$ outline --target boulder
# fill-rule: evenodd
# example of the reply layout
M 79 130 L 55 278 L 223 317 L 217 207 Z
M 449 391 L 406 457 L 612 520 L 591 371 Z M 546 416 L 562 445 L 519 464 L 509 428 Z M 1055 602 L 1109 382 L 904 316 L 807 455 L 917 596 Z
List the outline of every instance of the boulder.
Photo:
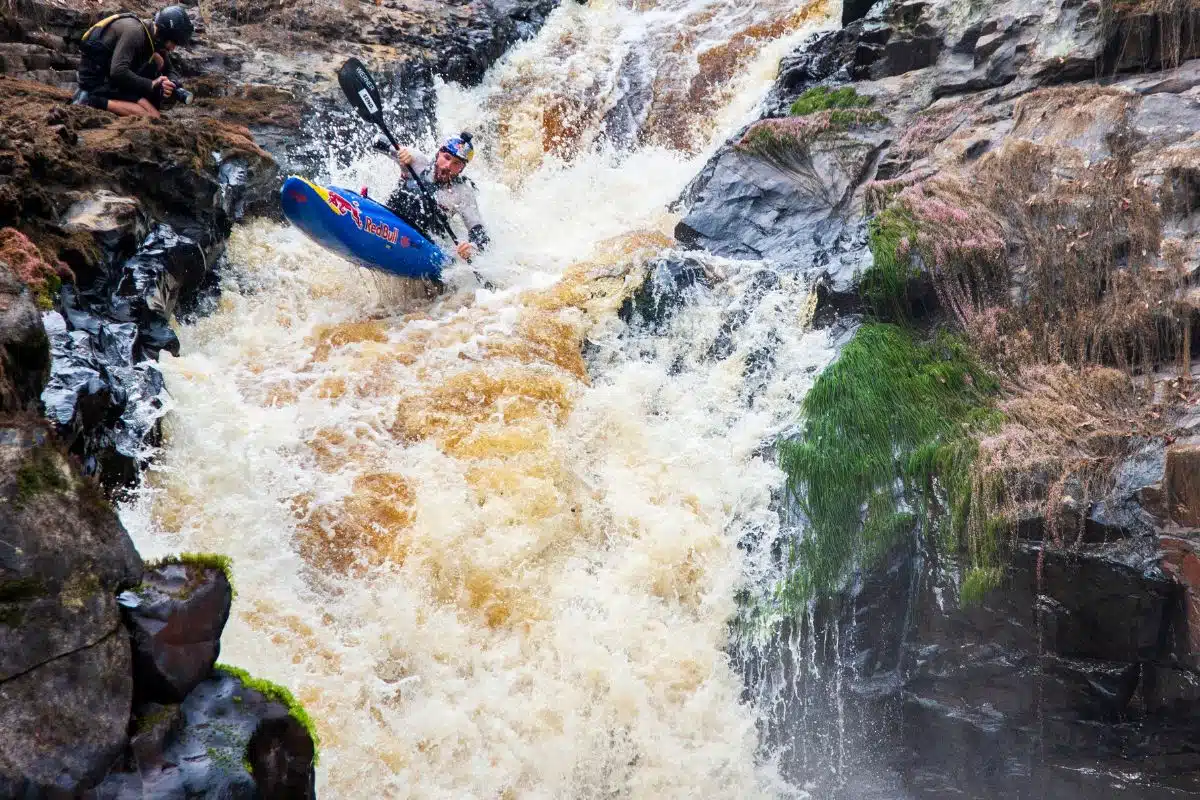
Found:
M 143 566 L 126 532 L 96 486 L 78 474 L 52 440 L 43 422 L 11 417 L 0 430 L 0 626 L 0 738 L 0 796 L 26 796 L 24 792 L 75 791 L 100 778 L 124 745 L 132 697 L 132 665 L 127 634 L 119 622 L 115 592 L 138 581 Z
M 1177 442 L 1167 449 L 1164 485 L 1166 496 L 1167 511 L 1172 521 L 1186 527 L 1200 527 L 1200 440 L 1189 439 Z
M 164 734 L 135 759 L 128 759 L 128 769 L 113 772 L 87 796 L 90 800 L 138 800 L 151 796 L 158 800 L 184 800 L 197 797 L 217 797 L 244 800 L 311 798 L 315 796 L 313 767 L 315 759 L 314 743 L 302 725 L 285 722 L 290 719 L 288 706 L 246 686 L 240 678 L 219 669 L 192 690 L 177 710 L 147 707 L 146 711 L 154 715 L 147 725 L 145 718 L 135 721 L 135 726 L 158 727 Z M 247 763 L 255 770 L 253 775 L 246 768 Z
M 786 268 L 795 268 L 827 285 L 835 293 L 849 292 L 859 272 L 871 265 L 866 240 L 861 189 L 873 173 L 874 166 L 888 139 L 877 123 L 842 130 L 834 127 L 795 147 L 783 157 L 764 157 L 739 147 L 726 148 L 688 189 L 692 204 L 686 216 L 676 225 L 675 236 L 686 246 L 699 247 L 721 256 L 745 259 L 768 259 Z M 742 140 L 754 135 L 752 128 Z
M 74 797 L 103 777 L 124 746 L 131 707 L 132 683 L 129 644 L 125 632 L 118 627 L 97 641 L 48 660 L 16 676 L 0 681 L 0 782 L 0 797 Z
M 0 510 L 0 584 L 0 681 L 22 673 L 37 665 L 91 645 L 108 636 L 120 624 L 114 595 L 118 588 L 137 584 L 143 566 L 125 530 L 94 484 L 78 474 L 52 442 L 43 425 L 28 421 L 0 428 L 0 492 L 5 500 Z
M 122 594 L 118 599 L 132 639 L 136 683 L 139 699 L 162 703 L 181 702 L 194 687 L 211 674 L 220 652 L 220 636 L 229 615 L 232 599 L 232 589 L 223 571 L 219 568 L 190 563 L 168 563 L 147 569 L 139 586 Z
M 313 800 L 315 796 L 315 777 L 314 773 L 315 751 L 313 742 L 307 730 L 294 717 L 290 716 L 264 719 L 255 730 L 247 747 L 247 757 L 260 797 L 264 800 Z
M 49 375 L 50 359 L 48 340 L 42 325 L 39 311 L 29 290 L 4 261 L 0 260 L 0 412 L 11 413 L 36 410 L 38 403 L 38 396 Z

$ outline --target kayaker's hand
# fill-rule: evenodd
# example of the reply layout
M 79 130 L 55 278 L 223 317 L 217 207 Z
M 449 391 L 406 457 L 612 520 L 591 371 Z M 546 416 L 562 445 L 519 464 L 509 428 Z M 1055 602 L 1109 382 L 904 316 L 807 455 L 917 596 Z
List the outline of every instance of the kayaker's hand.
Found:
M 401 147 L 395 152 L 394 157 L 402 166 L 410 166 L 413 162 L 413 155 L 409 149 L 404 147 Z
M 470 260 L 476 252 L 475 246 L 469 242 L 462 242 L 457 245 L 457 255 L 464 260 Z

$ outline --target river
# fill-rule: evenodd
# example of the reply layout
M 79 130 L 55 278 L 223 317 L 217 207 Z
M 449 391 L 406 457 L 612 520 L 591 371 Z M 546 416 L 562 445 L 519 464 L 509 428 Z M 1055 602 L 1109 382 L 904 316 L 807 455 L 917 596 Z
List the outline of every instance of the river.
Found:
M 826 333 L 809 330 L 812 302 L 803 282 L 764 264 L 697 257 L 704 279 L 682 292 L 680 308 L 656 325 L 616 313 L 648 268 L 678 258 L 667 207 L 722 142 L 753 117 L 782 57 L 809 31 L 831 24 L 830 8 L 773 1 L 671 0 L 633 5 L 595 0 L 556 9 L 537 38 L 514 48 L 475 89 L 440 85 L 438 129 L 475 131 L 480 154 L 470 167 L 495 244 L 471 266 L 498 288 L 485 291 L 464 266 L 450 270 L 446 294 L 430 300 L 418 285 L 376 276 L 331 256 L 294 230 L 257 219 L 238 227 L 230 240 L 220 302 L 212 313 L 179 329 L 182 355 L 161 360 L 171 400 L 162 449 L 122 517 L 145 557 L 180 551 L 216 551 L 232 556 L 237 594 L 220 659 L 292 688 L 316 720 L 322 741 L 317 790 L 325 797 L 805 797 L 803 786 L 785 781 L 772 745 L 760 736 L 772 707 L 751 701 L 729 650 L 738 603 L 768 593 L 777 574 L 772 549 L 784 535 L 776 502 L 783 480 L 769 445 L 794 425 L 805 390 L 834 353 Z M 378 155 L 364 155 L 331 177 L 384 196 L 399 172 Z

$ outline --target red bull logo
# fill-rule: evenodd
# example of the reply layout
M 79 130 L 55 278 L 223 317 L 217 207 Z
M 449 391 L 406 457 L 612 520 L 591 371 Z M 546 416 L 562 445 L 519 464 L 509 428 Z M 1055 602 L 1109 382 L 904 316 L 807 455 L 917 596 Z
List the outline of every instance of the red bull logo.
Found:
M 379 237 L 392 244 L 396 243 L 399 236 L 399 230 L 390 226 L 385 223 L 377 223 L 367 216 L 365 223 L 365 231 Z
M 339 216 L 349 214 L 359 229 L 363 228 L 362 218 L 357 204 L 352 203 L 335 192 L 330 191 L 328 195 L 327 202 L 330 208 Z

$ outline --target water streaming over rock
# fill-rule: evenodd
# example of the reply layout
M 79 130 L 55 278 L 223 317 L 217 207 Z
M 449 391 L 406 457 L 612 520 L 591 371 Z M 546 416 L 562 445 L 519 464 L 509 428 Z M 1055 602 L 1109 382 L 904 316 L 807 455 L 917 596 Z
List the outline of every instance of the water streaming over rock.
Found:
M 809 331 L 812 303 L 804 283 L 765 264 L 684 257 L 674 249 L 666 207 L 714 148 L 754 111 L 782 55 L 826 9 L 765 0 L 737 5 L 693 0 L 634 6 L 569 4 L 557 10 L 537 39 L 518 48 L 475 90 L 441 87 L 439 127 L 478 130 L 483 152 L 472 167 L 496 244 L 472 266 L 505 289 L 484 292 L 466 268 L 451 271 L 447 295 L 430 300 L 420 286 L 381 279 L 330 256 L 293 230 L 258 221 L 233 232 L 219 307 L 180 331 L 181 355 L 162 363 L 173 402 L 162 452 L 123 516 L 143 554 L 214 550 L 232 555 L 238 594 L 221 658 L 292 687 L 317 721 L 323 744 L 318 786 L 328 797 L 738 797 L 804 794 L 784 780 L 759 732 L 772 708 L 748 700 L 728 652 L 738 593 L 752 597 L 771 585 L 781 532 L 776 500 L 783 480 L 768 446 L 793 423 L 804 391 L 833 354 L 826 333 Z M 367 156 L 336 176 L 386 192 L 397 172 L 377 157 Z M 650 312 L 627 302 L 649 268 L 661 274 L 670 294 Z

